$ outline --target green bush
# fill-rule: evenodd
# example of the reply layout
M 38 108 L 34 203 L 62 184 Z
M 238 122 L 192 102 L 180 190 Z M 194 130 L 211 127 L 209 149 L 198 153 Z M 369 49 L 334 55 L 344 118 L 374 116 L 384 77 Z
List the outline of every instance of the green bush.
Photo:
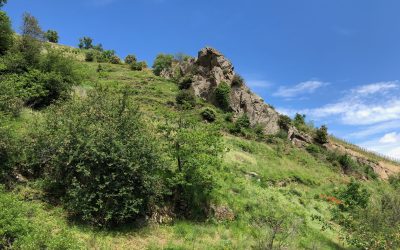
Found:
M 147 68 L 147 63 L 144 61 L 139 62 L 131 63 L 130 66 L 131 70 L 138 71 L 142 71 L 142 70 Z
M 215 98 L 217 103 L 220 108 L 226 111 L 228 111 L 230 108 L 230 97 L 231 87 L 225 82 L 221 82 L 215 90 Z
M 38 130 L 33 139 L 35 143 L 25 166 L 39 176 L 44 175 L 49 183 L 47 189 L 57 198 L 61 198 L 71 213 L 85 221 L 98 226 L 110 226 L 123 223 L 146 215 L 157 205 L 161 206 L 161 200 L 162 192 L 166 190 L 163 186 L 165 168 L 160 158 L 161 154 L 156 147 L 154 138 L 150 132 L 144 128 L 148 126 L 143 122 L 139 111 L 127 94 L 114 94 L 109 90 L 99 90 L 94 92 L 90 92 L 85 99 L 72 100 L 59 107 L 51 108 L 45 118 L 43 128 Z
M 133 64 L 137 62 L 137 59 L 135 55 L 128 55 L 124 58 L 126 59 L 124 60 L 126 64 Z
M 232 86 L 241 87 L 244 85 L 244 80 L 242 76 L 238 74 L 235 74 L 233 79 L 232 82 Z
M 174 57 L 173 55 L 163 54 L 158 54 L 153 64 L 153 71 L 155 75 L 159 76 L 161 72 L 165 69 L 171 68 L 172 67 L 172 63 L 174 59 Z
M 28 13 L 24 13 L 23 18 L 22 33 L 22 37 L 19 44 L 20 50 L 27 64 L 34 67 L 39 63 L 41 54 L 42 47 L 42 43 L 44 39 L 44 34 L 40 27 L 37 19 Z
M 194 94 L 190 91 L 188 90 L 180 90 L 176 97 L 176 103 L 181 106 L 185 108 L 191 108 L 195 106 L 196 104 L 196 98 Z
M 368 205 L 370 194 L 365 188 L 362 188 L 361 184 L 353 179 L 352 179 L 350 183 L 348 183 L 346 187 L 343 188 L 337 192 L 337 196 L 341 201 L 342 202 L 339 206 L 339 208 L 343 211 L 349 211 L 358 208 L 366 208 Z
M 91 62 L 95 61 L 96 55 L 95 51 L 93 50 L 88 50 L 87 52 L 86 50 L 85 57 L 85 61 L 87 62 Z
M 9 128 L 3 126 L 4 122 L 5 122 L 3 117 L 0 117 L 0 160 L 1 158 L 0 165 L 0 183 L 4 184 L 8 184 L 12 170 L 12 161 L 14 150 L 14 145 L 11 134 Z
M 189 76 L 182 77 L 179 81 L 178 85 L 181 90 L 185 89 L 189 89 L 191 86 L 193 81 L 193 77 L 191 75 L 187 75 Z
M 320 153 L 321 151 L 320 147 L 314 144 L 310 144 L 308 145 L 307 145 L 306 149 L 309 153 L 316 154 Z
M 121 61 L 119 57 L 115 55 L 113 56 L 111 56 L 111 58 L 109 60 L 110 63 L 115 64 L 121 64 Z
M 1 88 L 0 97 L 0 112 L 14 116 L 18 116 L 23 106 L 23 94 L 22 89 L 20 85 L 19 79 L 21 79 L 16 75 L 5 75 L 0 77 L 0 90 Z
M 5 12 L 1 11 L 0 12 L 0 31 L 1 29 L 0 36 L 0 56 L 5 54 L 11 47 L 13 43 L 13 35 L 14 37 L 13 31 L 11 27 L 11 22 L 9 18 Z
M 216 114 L 215 110 L 214 110 L 210 108 L 206 108 L 201 111 L 201 115 L 203 119 L 210 122 L 214 122 L 216 119 Z
M 318 143 L 323 144 L 328 143 L 329 139 L 328 141 L 328 128 L 324 125 L 322 125 L 318 130 L 317 128 L 316 134 L 316 138 L 315 138 Z
M 48 41 L 52 43 L 58 43 L 59 39 L 58 32 L 53 30 L 48 30 L 45 34 L 45 36 L 47 40 Z
M 289 116 L 284 115 L 280 115 L 279 117 L 278 124 L 281 129 L 288 131 L 290 127 L 292 124 L 292 122 Z
M 79 43 L 78 45 L 80 49 L 92 49 L 93 47 L 93 39 L 89 37 L 84 37 L 79 39 Z

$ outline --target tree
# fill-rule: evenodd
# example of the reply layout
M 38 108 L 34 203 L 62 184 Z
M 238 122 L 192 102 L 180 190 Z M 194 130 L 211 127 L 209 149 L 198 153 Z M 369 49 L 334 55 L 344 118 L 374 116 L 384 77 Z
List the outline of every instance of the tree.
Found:
M 296 114 L 293 120 L 293 124 L 297 127 L 303 126 L 306 125 L 305 121 L 306 115 L 297 113 Z
M 0 8 L 4 6 L 7 2 L 7 0 L 0 0 Z
M 42 43 L 44 40 L 44 33 L 40 27 L 37 19 L 28 13 L 24 13 L 23 17 L 22 36 L 20 47 L 22 53 L 26 61 L 29 65 L 33 65 L 38 64 L 41 51 L 42 47 Z
M 155 75 L 159 76 L 161 72 L 165 69 L 171 68 L 172 67 L 172 63 L 174 59 L 174 56 L 172 55 L 163 54 L 159 54 L 156 58 L 153 64 L 153 71 Z
M 78 45 L 80 49 L 92 49 L 93 47 L 93 39 L 89 37 L 85 37 L 87 36 L 84 37 L 79 39 L 79 45 Z
M 316 135 L 316 141 L 321 144 L 324 144 L 328 142 L 328 129 L 326 125 L 322 125 L 318 130 L 317 128 Z
M 231 87 L 225 82 L 221 82 L 217 87 L 215 90 L 215 98 L 217 103 L 219 107 L 225 111 L 229 111 L 230 105 L 230 99 Z
M 13 31 L 11 26 L 11 22 L 9 18 L 4 11 L 0 11 L 0 56 L 3 55 L 10 49 L 13 44 Z
M 221 165 L 221 155 L 224 148 L 222 142 L 222 138 L 218 128 L 210 124 L 201 124 L 188 118 L 180 117 L 175 122 L 164 127 L 163 130 L 170 144 L 168 145 L 169 151 L 175 166 L 174 171 L 174 187 L 173 198 L 176 213 L 186 217 L 200 219 L 206 217 L 210 203 L 211 193 L 216 185 L 214 178 Z
M 54 43 L 58 43 L 59 39 L 58 32 L 53 30 L 48 30 L 45 35 L 46 38 L 49 42 Z

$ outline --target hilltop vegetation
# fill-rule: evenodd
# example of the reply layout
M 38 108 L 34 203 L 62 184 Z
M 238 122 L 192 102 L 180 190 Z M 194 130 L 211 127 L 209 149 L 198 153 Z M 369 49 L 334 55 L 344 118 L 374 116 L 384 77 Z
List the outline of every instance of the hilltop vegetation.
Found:
M 104 50 L 100 44 L 93 46 L 93 39 L 87 37 L 81 38 L 78 49 L 55 45 L 59 37 L 55 31 L 43 32 L 35 18 L 28 14 L 24 15 L 24 24 L 21 36 L 14 36 L 7 14 L 0 12 L 5 31 L 0 39 L 0 94 L 0 217 L 0 248 L 23 249 L 395 249 L 400 247 L 400 216 L 399 177 L 394 175 L 385 182 L 367 165 L 362 164 L 350 155 L 328 149 L 322 145 L 329 140 L 326 126 L 316 129 L 306 123 L 304 116 L 298 115 L 293 119 L 280 115 L 278 132 L 270 135 L 245 112 L 235 118 L 231 106 L 231 92 L 246 86 L 243 78 L 234 74 L 232 85 L 221 83 L 212 98 L 217 98 L 214 104 L 196 96 L 190 87 L 194 79 L 190 76 L 164 78 L 160 75 L 175 67 L 177 63 L 191 61 L 190 57 L 159 54 L 151 71 L 133 55 L 127 56 L 123 63 L 112 50 Z M 310 136 L 313 141 L 302 148 L 288 140 L 288 133 L 294 128 Z

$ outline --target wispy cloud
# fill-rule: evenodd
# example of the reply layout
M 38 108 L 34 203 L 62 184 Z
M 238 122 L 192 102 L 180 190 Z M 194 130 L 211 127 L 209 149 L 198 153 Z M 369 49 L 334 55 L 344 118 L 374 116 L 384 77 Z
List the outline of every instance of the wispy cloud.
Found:
M 273 84 L 270 82 L 266 80 L 252 79 L 248 80 L 246 80 L 246 84 L 252 88 L 268 88 L 272 86 Z
M 392 81 L 388 82 L 380 82 L 361 86 L 352 90 L 352 92 L 353 92 L 360 95 L 367 95 L 374 94 L 380 92 L 389 91 L 387 90 L 395 89 L 399 87 L 399 82 L 397 81 Z
M 390 132 L 392 133 L 388 133 L 384 135 L 384 136 L 379 139 L 379 143 L 383 144 L 387 144 L 400 142 L 400 134 L 399 134 L 396 132 Z
M 287 86 L 283 86 L 278 89 L 273 95 L 276 96 L 287 98 L 298 96 L 304 94 L 309 94 L 313 93 L 318 89 L 322 87 L 327 86 L 329 83 L 313 80 L 310 81 L 302 82 L 294 86 L 289 87 Z

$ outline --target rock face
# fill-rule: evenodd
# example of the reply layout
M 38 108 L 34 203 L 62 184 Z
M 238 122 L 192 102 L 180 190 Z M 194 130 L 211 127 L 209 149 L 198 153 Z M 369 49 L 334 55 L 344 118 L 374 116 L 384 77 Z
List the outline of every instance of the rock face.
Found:
M 231 62 L 227 59 L 218 51 L 212 48 L 206 47 L 199 52 L 197 60 L 190 60 L 178 65 L 181 75 L 185 75 L 192 74 L 192 83 L 190 89 L 194 92 L 196 96 L 200 97 L 210 102 L 215 103 L 214 92 L 218 85 L 224 82 L 231 86 L 231 103 L 230 108 L 236 118 L 243 114 L 247 114 L 249 118 L 251 125 L 259 124 L 263 127 L 266 134 L 276 134 L 279 130 L 278 121 L 279 115 L 275 110 L 265 103 L 260 97 L 255 94 L 244 84 L 240 86 L 233 86 L 233 80 L 235 76 L 234 68 Z

